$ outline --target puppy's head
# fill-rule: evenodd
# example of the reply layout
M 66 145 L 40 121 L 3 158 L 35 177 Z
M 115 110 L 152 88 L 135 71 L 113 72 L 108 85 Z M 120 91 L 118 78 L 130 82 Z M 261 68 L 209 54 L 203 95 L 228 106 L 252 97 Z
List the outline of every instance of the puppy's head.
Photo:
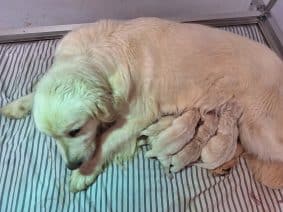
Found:
M 96 139 L 98 127 L 103 123 L 114 121 L 114 116 L 113 101 L 110 87 L 105 76 L 87 63 L 73 61 L 68 63 L 55 63 L 46 76 L 38 83 L 34 97 L 33 112 L 34 119 L 37 126 L 40 130 L 55 139 L 59 151 L 68 168 L 72 169 L 76 169 L 84 162 L 90 158 L 94 152 L 96 147 Z

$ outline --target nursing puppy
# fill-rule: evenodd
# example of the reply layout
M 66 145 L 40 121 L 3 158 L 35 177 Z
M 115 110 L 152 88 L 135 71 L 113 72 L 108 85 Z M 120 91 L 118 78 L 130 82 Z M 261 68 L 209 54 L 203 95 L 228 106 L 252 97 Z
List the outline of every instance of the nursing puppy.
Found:
M 152 18 L 141 18 L 128 21 L 103 21 L 83 27 L 68 34 L 63 38 L 56 51 L 54 63 L 47 74 L 38 84 L 34 93 L 12 103 L 1 109 L 1 113 L 10 117 L 19 118 L 32 111 L 36 125 L 43 132 L 55 138 L 60 152 L 68 167 L 72 169 L 81 168 L 74 171 L 71 177 L 71 191 L 81 191 L 93 183 L 109 161 L 122 160 L 131 156 L 135 149 L 136 139 L 143 130 L 164 114 L 177 114 L 175 130 L 182 133 L 180 150 L 193 135 L 197 121 L 196 115 L 193 111 L 198 111 L 203 116 L 233 98 L 242 106 L 243 112 L 238 121 L 238 126 L 241 143 L 247 152 L 255 156 L 254 160 L 257 165 L 256 172 L 261 172 L 261 163 L 264 167 L 267 160 L 270 165 L 269 173 L 261 173 L 277 179 L 275 187 L 282 186 L 282 172 L 278 171 L 283 169 L 283 110 L 283 65 L 281 60 L 270 50 L 264 46 L 234 34 L 194 24 L 183 24 Z M 96 132 L 101 123 L 116 123 L 99 137 Z M 271 165 L 276 161 L 276 167 Z
M 200 111 L 196 110 L 191 110 L 189 116 L 194 118 L 190 126 L 185 119 L 186 123 L 180 123 L 185 120 L 181 117 L 177 118 L 169 115 L 162 117 L 143 131 L 141 134 L 147 137 L 138 144 L 143 145 L 149 144 L 151 149 L 146 153 L 145 157 L 156 157 L 161 163 L 166 172 L 177 172 L 187 166 L 193 164 L 211 170 L 215 174 L 223 174 L 229 172 L 226 170 L 236 164 L 236 159 L 241 153 L 241 149 L 238 143 L 239 130 L 238 129 L 238 121 L 242 114 L 242 108 L 233 98 L 224 104 L 217 107 L 200 117 Z

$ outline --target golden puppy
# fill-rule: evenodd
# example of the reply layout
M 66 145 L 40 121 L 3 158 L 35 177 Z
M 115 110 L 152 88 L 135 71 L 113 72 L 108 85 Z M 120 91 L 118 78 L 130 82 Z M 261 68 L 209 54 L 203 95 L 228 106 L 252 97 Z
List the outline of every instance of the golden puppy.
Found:
M 66 35 L 62 40 L 56 51 L 54 64 L 44 78 L 38 84 L 34 93 L 0 109 L 3 114 L 13 117 L 21 117 L 32 109 L 36 125 L 43 132 L 55 138 L 60 151 L 68 166 L 73 169 L 78 168 L 87 175 L 83 175 L 79 170 L 74 171 L 71 178 L 71 190 L 78 191 L 87 188 L 101 172 L 108 161 L 127 158 L 133 154 L 137 138 L 142 130 L 164 114 L 180 114 L 176 119 L 176 129 L 184 129 L 182 139 L 173 142 L 184 144 L 188 137 L 192 137 L 193 129 L 188 127 L 195 125 L 197 120 L 191 111 L 197 109 L 203 114 L 223 104 L 234 97 L 244 110 L 239 120 L 239 131 L 241 142 L 245 149 L 262 161 L 270 161 L 283 162 L 283 102 L 283 65 L 281 60 L 270 50 L 262 45 L 231 33 L 195 24 L 182 24 L 154 18 L 142 18 L 128 21 L 102 21 L 85 26 Z M 96 130 L 101 123 L 116 121 L 113 126 L 95 140 Z M 281 165 L 275 169 L 283 169 Z M 271 169 L 269 175 L 273 174 Z
M 188 121 L 184 124 L 179 122 L 185 119 L 181 118 L 175 118 L 172 116 L 166 116 L 161 118 L 143 131 L 140 135 L 147 136 L 146 140 L 142 140 L 141 145 L 150 144 L 151 148 L 146 154 L 147 157 L 156 157 L 167 171 L 176 172 L 193 163 L 200 167 L 212 170 L 218 168 L 225 163 L 233 158 L 237 150 L 237 142 L 239 134 L 238 129 L 238 121 L 242 114 L 242 108 L 233 98 L 221 106 L 205 114 L 203 118 L 200 118 L 200 111 L 196 110 L 190 110 L 191 114 L 187 112 L 190 118 L 194 117 L 192 125 L 188 125 Z M 190 129 L 193 133 L 188 133 Z M 197 162 L 200 158 L 201 162 Z

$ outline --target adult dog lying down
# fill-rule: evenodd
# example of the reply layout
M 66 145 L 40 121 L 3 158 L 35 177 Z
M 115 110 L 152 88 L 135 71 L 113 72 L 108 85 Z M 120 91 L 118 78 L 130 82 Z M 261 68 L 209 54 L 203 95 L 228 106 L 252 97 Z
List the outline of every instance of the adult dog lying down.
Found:
M 269 48 L 230 33 L 194 24 L 181 24 L 153 18 L 141 18 L 129 21 L 103 21 L 83 27 L 66 35 L 57 48 L 54 63 L 48 72 L 38 84 L 35 92 L 2 108 L 1 112 L 9 117 L 20 118 L 32 110 L 36 125 L 43 132 L 55 138 L 60 152 L 68 167 L 72 169 L 81 168 L 74 171 L 71 177 L 71 190 L 77 191 L 87 188 L 101 172 L 108 161 L 128 158 L 133 154 L 137 138 L 143 130 L 164 114 L 178 114 L 169 130 L 166 146 L 176 141 L 174 135 L 181 132 L 177 152 L 192 138 L 199 117 L 204 117 L 209 113 L 232 99 L 238 103 L 242 109 L 237 121 L 241 143 L 247 152 L 252 155 L 251 166 L 254 172 L 264 184 L 274 187 L 281 187 L 283 180 L 283 120 L 283 63 Z M 96 139 L 96 131 L 101 124 L 116 121 L 113 126 Z M 216 141 L 216 150 L 222 151 L 225 143 Z M 209 151 L 205 157 L 210 162 Z M 268 168 L 268 172 L 263 172 Z

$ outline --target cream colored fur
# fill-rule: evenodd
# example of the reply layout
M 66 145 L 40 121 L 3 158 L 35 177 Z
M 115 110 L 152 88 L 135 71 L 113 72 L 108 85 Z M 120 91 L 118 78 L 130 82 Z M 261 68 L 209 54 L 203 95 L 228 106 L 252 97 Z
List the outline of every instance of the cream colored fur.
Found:
M 239 131 L 242 144 L 247 151 L 255 155 L 262 160 L 283 162 L 283 94 L 283 65 L 281 60 L 270 50 L 262 45 L 231 33 L 195 24 L 183 24 L 152 18 L 141 18 L 128 21 L 102 21 L 85 26 L 66 35 L 61 42 L 55 54 L 55 61 L 49 72 L 39 83 L 35 93 L 33 108 L 33 113 L 36 123 L 40 130 L 49 134 L 57 139 L 63 146 L 61 151 L 66 161 L 79 159 L 88 160 L 95 150 L 92 160 L 85 162 L 81 167 L 81 172 L 88 173 L 88 176 L 82 176 L 78 170 L 74 172 L 71 181 L 71 190 L 76 191 L 84 189 L 94 181 L 97 176 L 103 169 L 107 160 L 112 160 L 117 155 L 131 155 L 137 137 L 143 129 L 164 114 L 184 114 L 194 108 L 198 108 L 202 112 L 212 110 L 234 97 L 245 110 L 239 121 Z M 79 122 L 86 130 L 82 133 L 84 138 L 69 138 L 66 133 L 73 129 L 67 126 L 71 122 Z M 116 124 L 102 135 L 99 140 L 93 142 L 96 132 L 95 128 L 102 122 L 110 122 L 116 119 Z M 8 106 L 1 111 L 6 114 L 13 114 Z M 90 121 L 93 128 L 84 126 Z M 73 152 L 71 155 L 66 154 L 67 150 Z

